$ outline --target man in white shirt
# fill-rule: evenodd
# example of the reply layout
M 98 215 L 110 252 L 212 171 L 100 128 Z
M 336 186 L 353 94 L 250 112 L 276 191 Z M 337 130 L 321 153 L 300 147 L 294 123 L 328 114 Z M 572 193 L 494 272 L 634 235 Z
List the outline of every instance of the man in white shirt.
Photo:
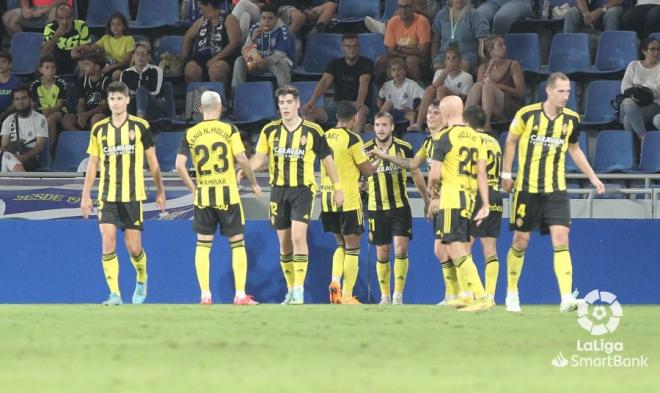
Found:
M 5 172 L 24 172 L 25 170 L 23 166 L 13 153 L 17 152 L 11 150 L 11 148 L 6 151 L 0 150 L 0 173 Z M 12 144 L 16 149 L 18 148 L 18 144 L 12 142 Z
M 3 122 L 0 134 L 1 138 L 0 148 L 5 151 L 11 142 L 17 142 L 19 146 L 18 151 L 15 155 L 18 160 L 22 163 L 26 171 L 34 171 L 40 167 L 39 156 L 44 149 L 48 135 L 48 129 L 46 117 L 38 112 L 32 110 L 32 103 L 28 87 L 26 86 L 19 86 L 12 91 L 12 99 L 16 112 L 6 118 Z

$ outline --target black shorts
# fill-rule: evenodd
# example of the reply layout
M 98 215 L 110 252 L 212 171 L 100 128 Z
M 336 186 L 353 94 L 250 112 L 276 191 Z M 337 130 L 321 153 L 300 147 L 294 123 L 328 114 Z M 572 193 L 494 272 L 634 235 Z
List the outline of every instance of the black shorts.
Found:
M 369 229 L 369 239 L 372 245 L 380 245 L 391 244 L 394 236 L 405 236 L 412 240 L 412 214 L 409 206 L 404 207 L 379 211 L 368 211 Z
M 511 203 L 510 229 L 523 232 L 530 232 L 539 229 L 540 233 L 545 235 L 549 233 L 549 227 L 555 225 L 570 227 L 570 200 L 566 191 L 560 191 L 549 193 L 531 193 L 519 191 L 513 195 L 513 203 Z
M 325 232 L 329 232 L 341 235 L 359 235 L 364 232 L 362 209 L 357 209 L 355 210 L 340 212 L 321 212 L 321 219 L 324 231 Z
M 270 212 L 270 218 L 272 226 L 277 230 L 287 229 L 291 227 L 291 221 L 298 221 L 308 223 L 312 214 L 314 201 L 314 194 L 310 188 L 305 186 L 292 187 L 276 186 L 271 187 Z
M 127 229 L 142 230 L 143 228 L 143 220 L 142 201 L 123 202 L 114 202 L 100 201 L 99 203 L 98 216 L 100 224 L 111 224 L 115 225 L 123 230 Z
M 471 220 L 469 224 L 470 226 L 469 231 L 471 236 L 482 238 L 498 238 L 500 233 L 503 209 L 502 196 L 499 192 L 489 188 L 489 195 L 490 209 L 489 216 L 477 226 L 475 221 Z M 482 206 L 482 202 L 481 198 L 478 194 L 473 215 L 474 217 Z
M 441 240 L 442 243 L 446 244 L 456 242 L 470 242 L 470 223 L 472 220 L 466 209 L 440 209 L 438 213 L 434 217 L 434 224 L 435 238 Z
M 193 229 L 197 234 L 206 235 L 214 235 L 219 225 L 221 235 L 229 237 L 244 233 L 244 217 L 241 203 L 227 205 L 227 210 L 220 209 L 213 207 L 194 207 Z

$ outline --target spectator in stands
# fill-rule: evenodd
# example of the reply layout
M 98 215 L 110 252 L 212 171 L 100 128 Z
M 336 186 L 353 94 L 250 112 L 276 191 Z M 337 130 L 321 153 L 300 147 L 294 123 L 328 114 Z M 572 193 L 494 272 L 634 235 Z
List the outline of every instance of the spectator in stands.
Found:
M 40 59 L 38 70 L 40 77 L 31 84 L 30 89 L 31 96 L 34 109 L 41 113 L 46 117 L 48 126 L 48 132 L 51 152 L 54 152 L 57 139 L 58 126 L 62 124 L 65 111 L 65 103 L 67 91 L 67 85 L 65 81 L 56 76 L 56 65 L 54 57 L 48 56 Z
M 303 113 L 304 117 L 316 122 L 326 122 L 335 118 L 335 108 L 334 103 L 342 101 L 352 101 L 358 110 L 354 131 L 360 133 L 365 123 L 368 113 L 366 102 L 374 70 L 374 65 L 371 59 L 359 55 L 359 39 L 356 33 L 347 33 L 342 36 L 341 47 L 344 57 L 334 59 L 328 63 L 327 67 L 308 102 L 303 105 Z M 334 98 L 333 103 L 326 103 L 326 108 L 318 108 L 315 103 L 334 83 Z
M 183 44 L 182 55 L 189 60 L 184 69 L 184 78 L 186 83 L 201 81 L 205 75 L 211 82 L 223 82 L 225 86 L 229 85 L 231 74 L 231 68 L 239 54 L 240 40 L 241 34 L 237 19 L 232 15 L 227 15 L 220 5 L 220 0 L 198 0 L 202 14 L 185 33 Z
M 241 43 L 244 43 L 248 36 L 250 27 L 260 21 L 260 5 L 264 5 L 264 1 L 254 0 L 232 0 L 233 8 L 231 14 L 235 16 L 238 21 L 241 32 Z M 269 0 L 265 4 L 271 4 Z
M 34 29 L 41 29 L 49 22 L 55 20 L 55 8 L 60 4 L 66 3 L 73 8 L 73 0 L 20 0 L 20 7 L 9 10 L 4 13 L 2 17 L 3 23 L 6 27 L 8 35 L 11 37 L 14 33 L 23 31 L 23 28 Z
M 12 63 L 12 57 L 9 52 L 2 50 L 0 53 L 0 121 L 4 120 L 6 116 L 10 114 L 14 109 L 11 96 L 12 96 L 12 90 L 22 84 L 21 79 L 11 73 Z
M 515 21 L 534 16 L 532 5 L 530 0 L 487 0 L 477 8 L 477 12 L 484 16 L 491 26 L 491 33 L 502 35 L 508 33 Z
M 413 8 L 414 12 L 426 16 L 430 21 L 436 13 L 440 0 L 413 0 Z M 366 15 L 364 22 L 367 29 L 373 33 L 384 35 L 386 30 L 386 23 Z M 399 10 L 398 7 L 393 16 L 399 15 Z
M 416 109 L 424 94 L 424 89 L 415 81 L 407 78 L 407 64 L 403 59 L 396 57 L 391 60 L 389 68 L 389 72 L 392 79 L 387 81 L 379 90 L 377 104 L 380 112 L 387 112 L 392 113 L 395 121 L 408 120 L 411 124 L 415 122 L 417 115 Z
M 506 59 L 506 46 L 504 40 L 501 36 L 494 36 L 486 40 L 485 47 L 486 62 L 479 66 L 477 74 L 477 81 L 469 92 L 466 102 L 466 107 L 481 105 L 486 113 L 486 130 L 491 130 L 491 119 L 504 120 L 511 119 L 515 113 L 522 105 L 524 101 L 525 83 L 522 68 L 517 60 Z
M 121 73 L 120 80 L 128 86 L 130 92 L 131 98 L 129 105 L 129 112 L 138 116 L 144 119 L 151 120 L 168 116 L 167 107 L 173 107 L 171 100 L 173 96 L 172 88 L 169 83 L 163 83 L 163 71 L 159 66 L 150 64 L 151 54 L 151 48 L 148 42 L 137 42 L 133 56 L 133 60 L 134 66 L 127 69 Z
M 417 81 L 421 81 L 427 69 L 431 39 L 431 29 L 428 19 L 424 16 L 413 11 L 413 0 L 398 0 L 398 13 L 387 22 L 384 41 L 389 54 L 378 57 L 376 67 L 376 82 L 380 84 L 384 81 L 387 68 L 392 58 L 400 58 L 405 60 L 411 78 Z
M 19 148 L 19 143 L 15 142 L 11 142 L 4 148 L 7 150 L 0 150 L 0 172 L 25 172 L 25 169 L 22 163 L 16 158 Z
M 272 5 L 264 5 L 261 11 L 260 22 L 252 26 L 247 40 L 243 48 L 243 55 L 238 57 L 234 65 L 232 83 L 233 90 L 247 79 L 247 74 L 261 74 L 265 72 L 271 72 L 276 78 L 278 87 L 285 87 L 291 81 L 291 70 L 295 53 L 295 46 L 294 39 L 290 34 L 287 27 L 277 16 L 277 8 Z
M 421 131 L 422 127 L 425 122 L 428 108 L 435 99 L 439 101 L 446 96 L 451 95 L 458 95 L 464 102 L 473 84 L 473 76 L 461 69 L 462 59 L 461 55 L 457 48 L 453 47 L 449 47 L 446 52 L 444 64 L 443 68 L 436 71 L 431 85 L 426 89 L 420 105 L 417 121 L 408 127 L 408 131 Z
M 621 110 L 622 122 L 626 130 L 634 132 L 643 140 L 647 132 L 647 123 L 653 122 L 656 129 L 660 130 L 660 64 L 657 57 L 660 53 L 660 40 L 648 37 L 641 42 L 640 51 L 642 54 L 642 60 L 633 61 L 628 65 L 621 83 L 621 93 L 625 92 L 629 88 L 635 86 L 644 86 L 650 89 L 653 93 L 654 101 L 645 106 L 641 106 L 630 98 L 625 98 L 621 104 Z
M 39 156 L 42 152 L 45 146 L 48 136 L 47 121 L 44 115 L 32 110 L 32 104 L 28 87 L 24 85 L 22 85 L 12 90 L 12 99 L 16 112 L 3 121 L 0 133 L 1 139 L 0 147 L 5 151 L 11 142 L 17 142 L 19 146 L 16 154 L 14 154 L 24 167 L 26 171 L 34 171 L 40 167 Z
M 68 114 L 64 117 L 64 128 L 67 130 L 90 130 L 92 125 L 101 120 L 108 115 L 106 96 L 106 88 L 112 82 L 111 77 L 102 73 L 102 71 L 106 64 L 105 56 L 97 52 L 93 52 L 86 55 L 81 62 L 84 74 L 83 78 L 79 78 L 76 87 L 76 91 L 78 99 L 76 115 Z
M 625 30 L 636 31 L 640 39 L 643 39 L 649 36 L 649 34 L 660 31 L 660 0 L 638 0 L 635 6 L 630 8 L 623 14 L 622 21 L 623 29 Z
M 55 7 L 55 21 L 47 24 L 44 30 L 44 41 L 41 47 L 41 57 L 52 55 L 55 58 L 58 72 L 62 75 L 74 73 L 77 61 L 81 58 L 80 46 L 90 43 L 89 30 L 86 24 L 83 20 L 73 20 L 73 9 L 67 4 L 61 4 Z
M 464 63 L 462 67 L 465 70 L 475 70 L 484 40 L 490 34 L 488 21 L 483 15 L 472 8 L 471 3 L 467 0 L 450 0 L 436 15 L 433 22 L 433 52 L 435 56 L 433 62 L 435 68 L 441 67 L 447 49 L 451 46 L 457 47 L 462 55 Z
M 584 28 L 596 29 L 605 31 L 614 30 L 618 30 L 621 24 L 623 11 L 623 0 L 609 0 L 604 4 L 598 0 L 577 0 L 576 6 L 569 9 L 564 18 L 563 33 L 575 33 L 579 32 Z
M 312 0 L 274 0 L 278 7 L 279 18 L 288 26 L 289 30 L 294 36 L 298 37 L 301 29 L 306 23 L 315 23 L 314 30 L 318 32 L 324 32 L 327 26 L 336 14 L 337 4 L 337 0 L 329 0 L 317 6 L 312 6 Z
M 117 12 L 110 16 L 106 26 L 106 34 L 101 37 L 97 42 L 81 46 L 81 53 L 85 54 L 94 51 L 101 51 L 105 53 L 107 64 L 103 69 L 103 73 L 111 75 L 113 80 L 119 80 L 122 71 L 129 66 L 135 46 L 134 38 L 128 34 L 128 22 L 124 14 Z

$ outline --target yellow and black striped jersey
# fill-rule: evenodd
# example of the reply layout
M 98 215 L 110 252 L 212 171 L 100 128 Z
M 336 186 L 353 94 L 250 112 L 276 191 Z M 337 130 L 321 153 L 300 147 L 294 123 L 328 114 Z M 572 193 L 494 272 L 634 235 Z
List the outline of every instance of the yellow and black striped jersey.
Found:
M 364 150 L 364 145 L 360 136 L 345 128 L 334 128 L 325 132 L 325 139 L 332 152 L 333 157 L 340 184 L 344 194 L 344 202 L 342 207 L 338 207 L 334 205 L 333 196 L 333 188 L 332 181 L 326 173 L 325 167 L 321 165 L 321 194 L 322 208 L 323 212 L 351 211 L 361 208 L 361 200 L 359 190 L 359 185 L 360 171 L 358 166 L 368 160 Z
M 256 148 L 256 152 L 269 155 L 269 168 L 270 182 L 272 186 L 287 186 L 291 187 L 302 186 L 310 187 L 315 192 L 316 186 L 314 172 L 314 162 L 316 157 L 322 159 L 329 155 L 330 151 L 324 136 L 324 132 L 318 124 L 305 120 L 294 130 L 288 130 L 281 120 L 275 120 L 265 125 L 262 130 Z
M 227 205 L 241 203 L 237 184 L 234 161 L 236 155 L 245 151 L 238 129 L 233 125 L 216 120 L 204 120 L 185 131 L 179 147 L 179 154 L 185 155 L 190 153 L 195 169 L 197 185 L 193 204 L 198 207 L 213 207 L 226 209 Z
M 510 133 L 519 136 L 518 149 L 518 171 L 515 190 L 533 193 L 547 193 L 566 190 L 565 165 L 565 155 L 569 144 L 578 143 L 580 117 L 577 113 L 564 107 L 558 116 L 551 120 L 545 114 L 541 102 L 523 107 L 517 112 L 510 126 Z
M 480 132 L 478 134 L 481 138 L 487 153 L 486 170 L 489 186 L 493 190 L 499 192 L 500 186 L 501 165 L 502 159 L 502 152 L 498 140 L 486 133 Z
M 419 149 L 415 154 L 416 157 L 418 157 L 426 162 L 427 166 L 431 167 L 430 166 L 433 154 L 434 141 L 432 136 L 427 136 Z
M 145 151 L 154 145 L 148 122 L 135 116 L 129 115 L 126 120 L 119 128 L 112 125 L 110 116 L 96 123 L 92 127 L 87 154 L 99 157 L 100 176 L 98 200 L 109 202 L 123 202 L 142 201 L 146 199 L 146 194 L 144 184 L 144 159 Z
M 441 172 L 442 185 L 440 197 L 440 209 L 466 209 L 468 214 L 471 214 L 477 194 L 477 160 L 486 160 L 486 152 L 479 134 L 471 128 L 463 125 L 455 125 L 443 129 L 435 143 L 433 155 L 433 161 L 442 161 Z
M 370 211 L 375 211 L 388 210 L 408 206 L 409 204 L 406 188 L 408 174 L 407 170 L 391 162 L 383 160 L 378 167 L 375 174 L 368 177 L 368 204 L 367 209 Z M 394 138 L 386 153 L 390 155 L 408 158 L 413 158 L 412 146 L 407 142 L 397 138 Z M 377 147 L 374 139 L 365 144 L 365 151 L 369 151 Z

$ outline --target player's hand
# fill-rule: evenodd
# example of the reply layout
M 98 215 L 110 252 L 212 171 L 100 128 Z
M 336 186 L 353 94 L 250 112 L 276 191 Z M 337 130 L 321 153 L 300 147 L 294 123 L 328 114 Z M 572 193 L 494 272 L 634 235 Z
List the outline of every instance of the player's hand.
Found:
M 260 199 L 262 195 L 262 191 L 260 186 L 256 183 L 251 185 L 251 188 L 257 199 Z
M 343 205 L 344 199 L 344 195 L 343 190 L 335 190 L 333 194 L 333 201 L 335 202 L 335 206 L 338 207 L 344 206 Z
M 166 199 L 164 190 L 163 191 L 157 192 L 156 199 L 155 201 L 157 206 L 161 211 L 162 212 L 164 212 L 166 207 Z
M 484 219 L 488 217 L 490 210 L 489 206 L 482 206 L 473 219 L 477 224 L 478 227 Z
M 424 214 L 427 220 L 428 223 L 432 217 L 433 216 L 429 214 L 430 203 L 431 201 L 430 199 L 426 199 L 424 202 Z
M 427 212 L 428 213 L 426 213 L 428 217 L 432 217 L 438 213 L 439 211 L 439 205 L 440 199 L 438 198 L 433 198 L 428 205 Z
M 513 183 L 513 179 L 503 179 L 502 182 L 502 188 L 503 188 L 505 192 L 509 193 L 512 191 L 514 182 Z
M 385 155 L 385 153 L 379 149 L 375 148 L 377 149 L 373 149 L 367 152 L 367 155 L 370 157 L 374 157 L 378 158 L 383 159 Z
M 81 129 L 84 128 L 87 123 L 88 119 L 88 117 L 85 113 L 81 113 L 77 115 L 77 124 Z
M 92 200 L 90 196 L 83 196 L 81 199 L 81 207 L 82 215 L 84 219 L 87 219 L 91 211 L 93 205 Z
M 238 171 L 236 173 L 236 178 L 237 184 L 241 184 L 240 183 L 244 176 L 243 173 L 242 169 L 238 169 Z
M 605 192 L 605 187 L 598 177 L 594 176 L 594 177 L 590 179 L 591 184 L 596 188 L 597 195 L 598 194 L 604 194 Z
M 309 116 L 314 110 L 316 106 L 315 104 L 311 102 L 308 102 L 304 104 L 302 110 L 303 108 L 303 114 L 307 116 Z

